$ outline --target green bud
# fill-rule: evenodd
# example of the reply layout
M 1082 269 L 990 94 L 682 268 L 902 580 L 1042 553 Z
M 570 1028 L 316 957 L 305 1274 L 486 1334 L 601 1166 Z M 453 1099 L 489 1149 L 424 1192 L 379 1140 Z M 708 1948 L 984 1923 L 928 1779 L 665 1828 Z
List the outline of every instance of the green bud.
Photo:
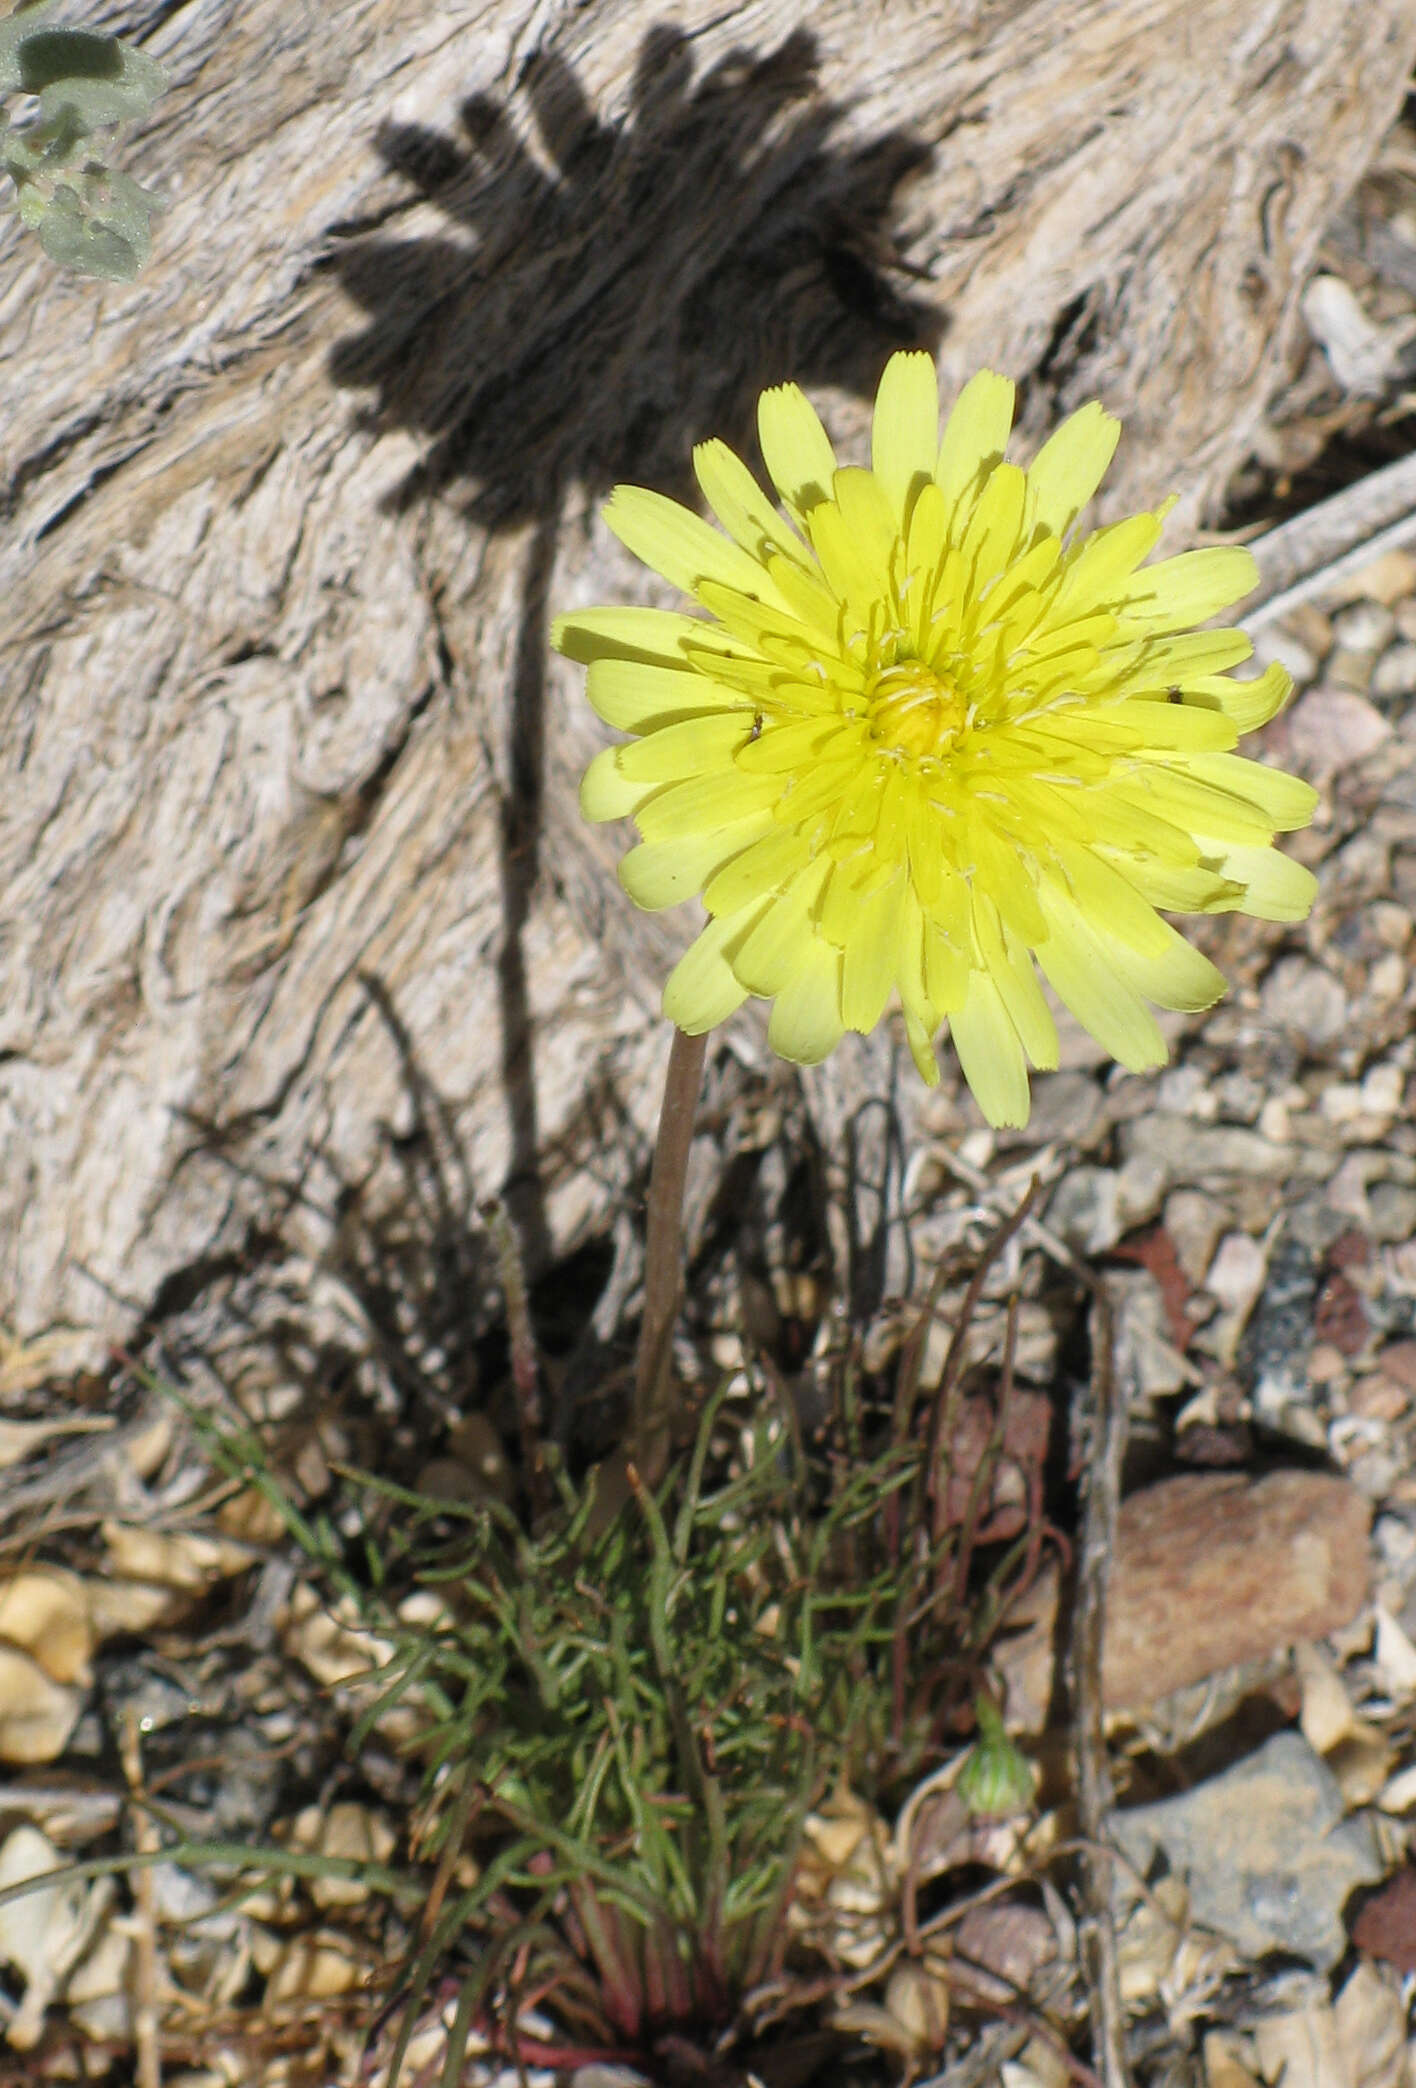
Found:
M 991 1701 L 980 1694 L 975 1703 L 978 1736 L 961 1769 L 955 1787 L 968 1812 L 973 1816 L 994 1817 L 1011 1815 L 1026 1810 L 1032 1801 L 1035 1780 L 1032 1767 L 1006 1733 L 1001 1715 Z

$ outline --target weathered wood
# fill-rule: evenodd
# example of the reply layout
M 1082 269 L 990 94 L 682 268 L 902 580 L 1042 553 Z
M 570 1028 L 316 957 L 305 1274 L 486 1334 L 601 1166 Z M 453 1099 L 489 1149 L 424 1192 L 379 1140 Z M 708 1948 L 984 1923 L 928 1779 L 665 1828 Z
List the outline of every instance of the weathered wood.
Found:
M 612 883 L 619 838 L 581 827 L 574 782 L 598 735 L 573 673 L 545 658 L 545 604 L 658 595 L 592 516 L 617 476 L 682 489 L 690 442 L 712 431 L 746 443 L 756 390 L 788 374 L 807 382 L 845 443 L 858 443 L 878 368 L 900 339 L 935 342 L 950 385 L 985 360 L 1023 379 L 1026 434 L 1098 393 L 1128 421 L 1109 506 L 1180 491 L 1179 535 L 1205 516 L 1282 373 L 1297 294 L 1325 220 L 1354 183 L 1400 101 L 1416 44 L 1414 0 L 984 0 L 945 9 L 902 0 L 821 0 L 807 31 L 775 0 L 731 10 L 691 0 L 670 28 L 634 0 L 346 0 L 317 9 L 217 0 L 148 15 L 177 85 L 125 162 L 171 198 L 146 275 L 132 287 L 65 280 L 13 229 L 0 246 L 0 341 L 7 356 L 0 965 L 0 1318 L 21 1334 L 70 1326 L 108 1339 L 202 1289 L 228 1262 L 309 1254 L 336 1268 L 352 1210 L 402 1268 L 471 1234 L 476 1199 L 511 1183 L 537 1262 L 603 1221 L 606 1191 L 641 1163 L 665 1047 L 653 1015 L 659 977 L 689 923 L 635 916 Z M 828 1118 L 858 1074 L 847 1056 L 815 1084 Z M 462 1311 L 480 1268 L 451 1255 Z M 314 1325 L 302 1277 L 289 1310 Z

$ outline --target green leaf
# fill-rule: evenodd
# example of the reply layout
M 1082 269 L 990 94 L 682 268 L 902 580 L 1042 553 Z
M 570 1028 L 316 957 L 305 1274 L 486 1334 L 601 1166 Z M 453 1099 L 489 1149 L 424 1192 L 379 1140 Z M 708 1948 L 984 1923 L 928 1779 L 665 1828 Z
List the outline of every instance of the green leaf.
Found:
M 143 257 L 132 241 L 111 226 L 84 215 L 71 191 L 61 189 L 48 205 L 38 225 L 40 242 L 53 261 L 82 273 L 117 280 L 131 280 L 137 273 Z
M 165 69 L 146 53 L 123 45 L 113 38 L 70 29 L 38 29 L 22 38 L 16 50 L 22 91 L 39 95 L 42 120 L 49 121 L 70 109 L 87 128 L 96 128 L 146 113 L 166 85 Z
M 20 193 L 20 209 L 25 221 L 38 229 L 42 245 L 54 261 L 83 273 L 114 280 L 132 280 L 150 251 L 150 218 L 161 206 L 161 201 L 126 175 L 92 164 L 75 185 L 58 184 L 47 198 L 35 184 L 23 184 Z
M 29 0 L 29 4 L 22 6 L 0 23 L 0 91 L 21 89 L 22 75 L 19 54 L 21 44 L 34 35 L 36 22 L 49 13 L 56 0 Z

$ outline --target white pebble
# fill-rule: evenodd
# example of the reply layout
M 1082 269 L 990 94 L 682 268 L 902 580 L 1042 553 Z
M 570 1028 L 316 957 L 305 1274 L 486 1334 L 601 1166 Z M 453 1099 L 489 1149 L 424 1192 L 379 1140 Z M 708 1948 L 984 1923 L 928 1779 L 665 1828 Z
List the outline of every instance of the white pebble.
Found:
M 1235 1231 L 1224 1237 L 1207 1274 L 1204 1287 L 1225 1308 L 1236 1313 L 1246 1313 L 1262 1289 L 1266 1273 L 1266 1256 L 1262 1247 L 1250 1234 Z
M 1332 620 L 1335 643 L 1340 647 L 1358 652 L 1377 653 L 1387 646 L 1395 635 L 1396 621 L 1392 610 L 1375 601 L 1363 600 L 1351 604 L 1341 610 Z
M 1304 687 L 1315 678 L 1319 664 L 1318 656 L 1297 637 L 1280 626 L 1273 626 L 1261 630 L 1254 638 L 1255 658 L 1262 668 L 1276 662 L 1284 667 L 1298 687 Z
M 1363 1078 L 1360 1090 L 1363 1106 L 1368 1111 L 1388 1118 L 1396 1115 L 1401 1106 L 1404 1088 L 1404 1076 L 1400 1068 L 1390 1063 L 1379 1063 L 1369 1068 Z
M 1361 1087 L 1354 1083 L 1333 1082 L 1324 1089 L 1319 1098 L 1319 1112 L 1326 1121 L 1336 1124 L 1350 1122 L 1364 1112 L 1365 1100 Z
M 1408 697 L 1416 693 L 1416 643 L 1408 641 L 1394 645 L 1382 654 L 1376 663 L 1371 682 L 1371 692 L 1375 697 L 1388 699 Z

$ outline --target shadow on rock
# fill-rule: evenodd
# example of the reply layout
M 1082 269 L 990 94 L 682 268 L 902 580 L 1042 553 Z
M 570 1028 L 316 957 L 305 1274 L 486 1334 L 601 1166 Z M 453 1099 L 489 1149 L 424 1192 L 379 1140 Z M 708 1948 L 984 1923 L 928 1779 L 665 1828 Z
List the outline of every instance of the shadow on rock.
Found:
M 461 105 L 455 134 L 389 125 L 377 141 L 384 161 L 446 215 L 446 234 L 410 239 L 356 233 L 341 240 L 328 265 L 369 320 L 329 357 L 336 383 L 375 394 L 361 416 L 366 428 L 412 430 L 427 440 L 424 458 L 389 499 L 396 511 L 433 496 L 451 499 L 478 525 L 497 532 L 526 529 L 520 627 L 507 713 L 497 722 L 506 752 L 498 839 L 504 927 L 497 966 L 501 1070 L 513 1155 L 506 1188 L 533 1270 L 552 1259 L 537 1179 L 540 1144 L 524 941 L 539 865 L 545 758 L 546 604 L 567 493 L 576 485 L 596 496 L 623 479 L 687 496 L 692 442 L 717 433 L 750 455 L 756 395 L 784 377 L 870 396 L 889 352 L 901 345 L 936 345 L 943 318 L 913 294 L 891 229 L 904 185 L 930 161 L 930 147 L 900 131 L 840 145 L 845 108 L 817 92 L 817 42 L 801 30 L 764 55 L 734 51 L 695 80 L 689 38 L 664 24 L 645 35 L 626 112 L 609 121 L 596 114 L 573 71 L 552 53 L 532 59 L 514 105 L 475 95 Z

